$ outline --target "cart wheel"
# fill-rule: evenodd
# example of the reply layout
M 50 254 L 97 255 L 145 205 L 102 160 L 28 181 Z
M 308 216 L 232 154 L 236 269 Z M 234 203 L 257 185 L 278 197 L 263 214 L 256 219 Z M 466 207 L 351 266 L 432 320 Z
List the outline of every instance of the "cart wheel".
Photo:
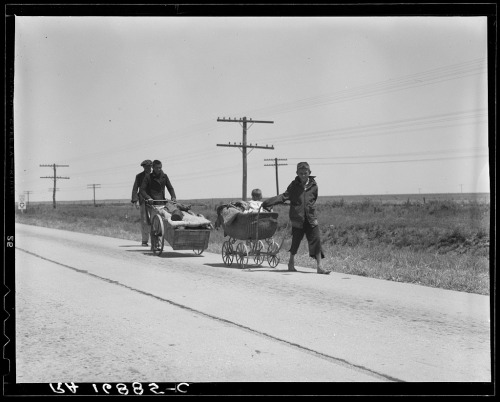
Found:
M 244 268 L 248 261 L 248 249 L 246 245 L 244 243 L 240 242 L 237 246 L 236 251 L 236 260 L 238 264 L 241 268 Z
M 163 221 L 159 215 L 154 215 L 151 226 L 151 249 L 154 255 L 161 255 L 164 247 L 164 228 Z
M 203 253 L 204 249 L 193 249 L 193 252 L 197 255 L 201 255 Z
M 231 242 L 227 241 L 225 241 L 222 246 L 222 258 L 225 265 L 230 266 L 232 264 L 234 256 L 234 251 Z
M 276 255 L 268 255 L 267 260 L 268 263 L 270 267 L 274 268 L 279 264 L 280 260 L 280 258 Z
M 254 263 L 259 266 L 263 264 L 264 259 L 264 255 L 262 251 L 264 248 L 264 244 L 260 239 L 258 242 L 253 244 L 253 249 L 252 249 L 255 253 L 254 259 Z

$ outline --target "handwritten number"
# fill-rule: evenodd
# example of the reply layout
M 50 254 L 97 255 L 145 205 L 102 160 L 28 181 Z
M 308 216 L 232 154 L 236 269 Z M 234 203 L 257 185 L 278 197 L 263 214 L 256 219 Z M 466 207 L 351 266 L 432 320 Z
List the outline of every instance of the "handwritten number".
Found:
M 128 393 L 128 389 L 126 385 L 122 383 L 120 383 L 116 385 L 116 387 L 118 391 L 121 395 L 127 395 Z
M 156 394 L 164 394 L 164 392 L 162 391 L 157 392 L 156 390 L 158 389 L 158 385 L 155 383 L 151 383 L 149 384 L 150 388 L 150 391 Z
M 65 393 L 64 389 L 61 388 L 62 383 L 57 383 L 57 387 L 55 390 L 52 384 L 51 382 L 49 385 L 52 389 L 54 393 Z
M 182 385 L 186 385 L 188 388 L 189 384 L 187 383 L 179 383 L 177 386 L 177 391 L 182 393 L 186 393 L 187 391 L 188 390 L 184 390 L 184 391 L 180 389 L 181 384 Z
M 142 395 L 143 393 L 143 391 L 142 384 L 137 382 L 133 382 L 132 385 L 133 390 L 136 395 Z

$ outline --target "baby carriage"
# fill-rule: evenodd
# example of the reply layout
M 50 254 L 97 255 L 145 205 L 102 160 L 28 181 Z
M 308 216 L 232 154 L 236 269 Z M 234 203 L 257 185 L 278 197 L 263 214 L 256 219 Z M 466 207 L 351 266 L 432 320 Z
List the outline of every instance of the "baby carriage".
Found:
M 252 257 L 255 264 L 260 266 L 266 258 L 269 266 L 273 268 L 279 264 L 280 259 L 278 255 L 284 240 L 283 238 L 280 245 L 273 238 L 278 226 L 278 213 L 272 212 L 261 212 L 262 207 L 256 212 L 245 213 L 241 212 L 235 214 L 229 223 L 222 222 L 221 225 L 224 230 L 224 236 L 230 236 L 222 245 L 222 260 L 226 266 L 231 266 L 234 258 L 240 268 L 244 268 L 248 263 L 249 258 Z

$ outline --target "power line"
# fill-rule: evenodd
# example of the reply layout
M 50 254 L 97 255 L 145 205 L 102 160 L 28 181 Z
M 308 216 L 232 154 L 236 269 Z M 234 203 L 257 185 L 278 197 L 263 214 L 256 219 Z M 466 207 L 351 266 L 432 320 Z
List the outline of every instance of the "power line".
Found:
M 450 127 L 441 124 L 451 122 L 455 125 L 474 124 L 482 122 L 481 120 L 473 120 L 469 123 L 462 121 L 487 117 L 486 109 L 477 109 L 465 112 L 459 112 L 427 116 L 409 119 L 403 119 L 380 123 L 339 128 L 334 128 L 311 132 L 294 134 L 286 137 L 275 137 L 270 139 L 280 143 L 301 142 L 309 141 L 313 139 L 317 140 L 325 138 L 330 140 L 349 138 L 353 138 L 391 134 L 397 130 L 412 131 L 425 129 L 426 130 L 435 128 Z M 361 133 L 361 135 L 351 135 Z
M 339 156 L 321 157 L 293 157 L 287 159 L 296 160 L 327 160 L 352 159 L 380 158 L 384 157 L 405 156 L 423 156 L 444 154 L 461 153 L 466 152 L 481 151 L 483 152 L 488 150 L 484 147 L 472 147 L 473 148 L 439 150 L 420 152 L 414 152 L 391 154 L 382 154 L 360 155 Z
M 388 92 L 393 92 L 465 77 L 486 72 L 486 61 L 483 57 L 463 62 L 445 66 L 396 78 L 343 90 L 330 94 L 301 99 L 287 103 L 274 105 L 245 111 L 245 113 L 256 113 L 264 115 L 273 115 L 291 112 L 297 110 L 357 99 L 370 96 L 381 95 Z M 175 130 L 175 138 L 169 142 L 177 140 L 184 141 L 186 137 L 190 137 L 206 130 L 208 121 L 204 121 L 182 129 Z M 109 150 L 102 150 L 96 152 L 81 154 L 70 161 L 97 159 L 109 156 Z M 113 152 L 131 149 L 136 150 L 142 146 L 146 149 L 147 145 L 143 139 L 126 144 L 113 146 Z M 165 138 L 165 134 L 161 133 L 147 139 L 149 144 L 153 140 Z M 215 125 L 209 129 L 218 129 Z
M 339 91 L 329 95 L 321 95 L 314 97 L 302 99 L 288 103 L 251 110 L 250 113 L 269 114 L 274 115 L 298 110 L 369 97 L 428 85 L 479 74 L 483 74 L 486 70 L 486 63 L 485 59 L 476 59 L 470 61 L 438 68 L 376 83 L 364 85 Z
M 394 163 L 405 163 L 420 162 L 433 161 L 448 160 L 468 158 L 473 158 L 488 157 L 488 154 L 479 154 L 475 155 L 463 156 L 453 157 L 431 158 L 422 159 L 402 160 L 394 160 L 378 161 L 356 162 L 340 162 L 322 163 L 318 163 L 314 165 L 333 165 L 356 164 L 371 164 Z
M 53 208 L 56 208 L 56 199 L 55 194 L 58 189 L 56 187 L 56 180 L 59 179 L 69 179 L 69 177 L 65 177 L 59 176 L 56 175 L 56 167 L 69 167 L 69 165 L 56 165 L 55 163 L 51 165 L 40 165 L 40 167 L 52 167 L 54 171 L 54 175 L 53 176 L 49 176 L 39 177 L 42 178 L 48 178 L 53 179 L 54 183 L 53 192 Z
M 251 123 L 249 128 L 255 123 L 268 123 L 273 124 L 273 121 L 266 121 L 247 119 L 246 117 L 235 119 L 237 118 L 232 119 L 223 117 L 222 119 L 218 118 L 217 119 L 218 122 L 235 122 L 242 123 L 243 131 L 243 137 L 242 142 L 238 146 L 236 143 L 232 144 L 229 141 L 229 144 L 217 144 L 217 146 L 228 147 L 238 147 L 242 151 L 243 167 L 242 194 L 242 200 L 245 201 L 247 197 L 247 148 L 253 149 L 257 148 L 262 149 L 274 149 L 274 146 L 258 146 L 257 144 L 253 145 L 247 145 L 247 123 Z

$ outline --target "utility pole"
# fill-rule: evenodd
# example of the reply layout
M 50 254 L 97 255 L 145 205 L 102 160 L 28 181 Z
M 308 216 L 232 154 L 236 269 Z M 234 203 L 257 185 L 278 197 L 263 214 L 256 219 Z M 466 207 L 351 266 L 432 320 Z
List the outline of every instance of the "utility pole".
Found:
M 94 207 L 96 206 L 95 201 L 95 189 L 97 185 L 98 187 L 96 188 L 100 188 L 100 184 L 90 184 L 86 186 L 88 187 L 86 188 L 93 188 L 94 200 Z
M 51 165 L 47 164 L 48 165 L 40 165 L 40 167 L 53 167 L 54 172 L 54 176 L 49 176 L 39 177 L 42 178 L 48 178 L 53 179 L 54 183 L 53 192 L 53 208 L 56 208 L 56 200 L 55 196 L 56 190 L 56 180 L 59 179 L 69 179 L 69 177 L 65 177 L 59 176 L 56 175 L 56 167 L 69 167 L 69 165 L 56 165 L 55 163 Z
M 247 130 L 255 123 L 269 123 L 273 124 L 273 121 L 263 121 L 248 119 L 246 117 L 235 119 L 237 118 L 232 119 L 223 117 L 222 119 L 218 118 L 217 119 L 218 122 L 237 122 L 241 124 L 243 128 L 243 137 L 242 142 L 238 146 L 236 143 L 232 144 L 229 141 L 229 144 L 217 144 L 217 146 L 228 147 L 238 147 L 242 151 L 243 167 L 242 199 L 244 201 L 246 201 L 247 195 L 247 148 L 251 148 L 253 150 L 254 148 L 267 149 L 274 149 L 274 146 L 258 146 L 257 144 L 253 145 L 247 145 Z M 251 123 L 249 127 L 247 129 L 247 123 Z
M 460 184 L 461 192 L 462 194 L 462 184 Z
M 274 164 L 266 164 L 263 166 L 275 166 L 276 182 L 276 189 L 277 195 L 281 194 L 279 192 L 278 173 L 278 166 L 288 165 L 289 164 L 278 163 L 278 161 L 285 161 L 288 159 L 283 159 L 275 158 L 273 159 L 263 159 L 266 161 L 274 161 Z
M 27 210 L 29 206 L 29 194 L 33 193 L 33 191 L 24 191 L 24 194 L 28 195 L 27 196 Z

